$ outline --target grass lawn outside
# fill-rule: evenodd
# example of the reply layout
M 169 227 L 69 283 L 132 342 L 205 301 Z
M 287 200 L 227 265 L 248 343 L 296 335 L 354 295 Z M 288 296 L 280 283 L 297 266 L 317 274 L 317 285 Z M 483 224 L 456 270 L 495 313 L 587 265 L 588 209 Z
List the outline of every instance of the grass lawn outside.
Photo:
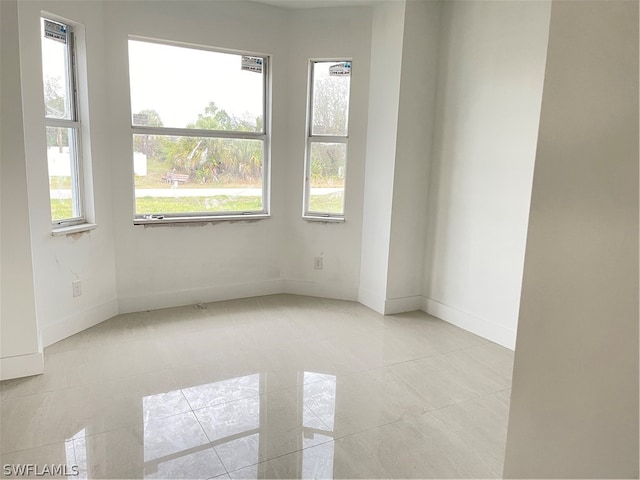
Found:
M 52 221 L 57 221 L 72 218 L 73 216 L 72 199 L 51 199 L 51 209 Z
M 166 163 L 151 158 L 147 158 L 147 175 L 134 175 L 135 189 L 144 189 L 171 188 L 171 185 L 161 178 L 162 176 L 172 171 L 172 167 Z M 193 179 L 185 183 L 179 185 L 189 188 L 240 188 L 261 187 L 261 181 L 256 181 L 252 182 L 239 179 L 231 181 L 205 182 L 193 181 Z M 178 173 L 185 173 L 183 172 L 175 172 Z
M 183 197 L 179 198 L 167 197 L 141 197 L 136 199 L 136 214 L 161 214 L 239 212 L 262 211 L 262 198 L 257 196 L 239 196 L 217 195 L 205 197 Z M 310 200 L 310 210 L 314 212 L 343 214 L 343 191 L 324 195 L 313 195 Z M 72 217 L 72 206 L 71 199 L 51 199 L 52 220 L 56 221 Z
M 344 191 L 321 195 L 312 195 L 309 199 L 309 208 L 310 212 L 326 213 L 342 215 L 344 213 L 343 208 Z
M 183 197 L 179 198 L 165 197 L 141 197 L 136 199 L 136 214 L 187 213 L 230 212 L 262 211 L 262 198 L 255 196 L 237 196 L 237 197 L 221 195 L 206 197 Z
M 71 189 L 71 176 L 49 176 L 50 189 Z

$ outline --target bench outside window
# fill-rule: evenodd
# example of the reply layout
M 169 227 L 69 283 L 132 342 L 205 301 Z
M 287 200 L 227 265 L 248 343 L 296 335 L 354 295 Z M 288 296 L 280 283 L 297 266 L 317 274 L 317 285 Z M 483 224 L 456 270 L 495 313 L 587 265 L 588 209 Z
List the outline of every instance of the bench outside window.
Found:
M 188 182 L 189 178 L 189 174 L 182 174 L 170 172 L 164 174 L 161 178 L 167 183 L 171 184 L 180 183 L 184 183 Z

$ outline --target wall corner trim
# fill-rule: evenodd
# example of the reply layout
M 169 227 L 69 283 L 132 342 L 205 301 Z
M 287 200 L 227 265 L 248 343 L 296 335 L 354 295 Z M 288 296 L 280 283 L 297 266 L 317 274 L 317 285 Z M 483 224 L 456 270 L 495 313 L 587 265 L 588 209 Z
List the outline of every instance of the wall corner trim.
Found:
M 383 315 L 385 314 L 385 301 L 381 297 L 377 295 L 372 291 L 361 287 L 358 291 L 357 300 L 359 303 Z
M 428 314 L 466 330 L 511 350 L 515 350 L 516 332 L 476 316 L 439 302 L 430 298 L 423 297 L 423 301 L 422 310 Z
M 117 299 L 113 299 L 106 302 L 69 316 L 51 325 L 45 326 L 42 330 L 42 342 L 44 348 L 113 317 L 118 314 L 118 303 Z
M 352 287 L 335 283 L 318 282 L 299 280 L 284 280 L 283 290 L 281 293 L 327 298 L 339 300 L 356 301 L 358 296 L 358 292 L 357 287 Z
M 397 298 L 393 298 L 385 300 L 384 313 L 385 315 L 389 315 L 408 312 L 414 311 L 422 309 L 423 301 L 423 297 L 419 295 L 412 296 Z
M 44 360 L 43 351 L 29 354 L 2 358 L 0 360 L 0 380 L 5 380 L 36 375 L 42 374 L 44 370 Z

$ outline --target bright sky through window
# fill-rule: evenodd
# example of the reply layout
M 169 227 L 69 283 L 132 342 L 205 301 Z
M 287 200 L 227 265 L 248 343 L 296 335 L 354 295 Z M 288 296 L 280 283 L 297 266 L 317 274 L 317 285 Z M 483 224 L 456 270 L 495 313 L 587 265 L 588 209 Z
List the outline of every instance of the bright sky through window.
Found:
M 61 103 L 65 108 L 59 109 L 53 108 L 52 104 L 48 102 L 47 107 L 46 116 L 50 118 L 62 118 L 71 119 L 71 114 L 68 103 L 67 93 L 70 89 L 68 84 L 69 78 L 67 68 L 68 64 L 66 59 L 68 49 L 67 45 L 58 41 L 47 39 L 43 39 L 42 44 L 42 53 L 43 81 L 46 88 L 54 89 L 56 93 L 64 99 Z M 44 20 L 43 18 L 42 23 L 44 25 Z M 41 30 L 44 31 L 43 25 Z M 50 93 L 45 90 L 45 93 Z
M 139 41 L 129 40 L 129 54 L 131 97 L 133 114 L 146 110 L 156 110 L 165 127 L 186 128 L 197 120 L 199 115 L 210 102 L 214 102 L 217 107 L 238 118 L 245 118 L 255 125 L 257 117 L 263 117 L 263 78 L 261 74 L 241 69 L 241 55 Z

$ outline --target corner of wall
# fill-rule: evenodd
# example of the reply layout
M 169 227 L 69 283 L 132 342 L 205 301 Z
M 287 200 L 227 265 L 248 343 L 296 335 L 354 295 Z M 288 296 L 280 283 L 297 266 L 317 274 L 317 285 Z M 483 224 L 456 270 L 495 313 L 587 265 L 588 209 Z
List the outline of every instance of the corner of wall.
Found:
M 422 297 L 422 303 L 421 310 L 428 314 L 489 340 L 511 350 L 515 350 L 516 336 L 516 330 L 512 330 L 491 322 L 483 318 L 478 317 L 459 309 L 426 297 Z
M 0 381 L 42 374 L 44 371 L 44 357 L 43 352 L 36 352 L 36 353 L 0 358 Z

